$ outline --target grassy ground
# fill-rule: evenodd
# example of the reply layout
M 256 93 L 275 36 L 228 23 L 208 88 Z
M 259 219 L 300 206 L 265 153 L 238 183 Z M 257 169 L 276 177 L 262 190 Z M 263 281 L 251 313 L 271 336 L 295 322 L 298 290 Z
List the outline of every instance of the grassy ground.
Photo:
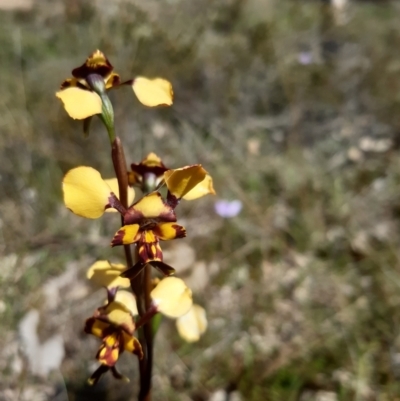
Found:
M 147 2 L 89 2 L 77 1 L 39 1 L 29 10 L 0 12 L 1 125 L 0 148 L 0 288 L 1 294 L 0 355 L 0 400 L 62 400 L 67 391 L 70 400 L 100 399 L 110 401 L 134 399 L 136 367 L 128 357 L 121 368 L 133 378 L 131 386 L 108 380 L 92 391 L 84 383 L 92 367 L 97 342 L 81 333 L 84 320 L 101 301 L 102 295 L 84 281 L 85 268 L 100 257 L 122 258 L 119 250 L 109 250 L 108 242 L 117 225 L 111 215 L 94 223 L 71 215 L 62 205 L 60 182 L 67 169 L 82 164 L 91 165 L 109 177 L 112 172 L 106 134 L 97 121 L 88 140 L 82 137 L 79 123 L 70 121 L 53 95 L 62 80 L 97 47 L 105 52 L 124 79 L 137 75 L 162 76 L 172 81 L 176 97 L 173 109 L 145 110 L 129 91 L 119 90 L 114 93 L 117 126 L 130 162 L 137 162 L 150 151 L 156 151 L 171 167 L 200 161 L 213 176 L 218 198 L 239 199 L 245 207 L 238 217 L 225 221 L 214 213 L 212 196 L 180 207 L 179 213 L 189 238 L 165 245 L 173 264 L 182 264 L 182 275 L 194 288 L 195 301 L 206 307 L 210 328 L 200 342 L 189 346 L 178 337 L 172 321 L 165 321 L 157 338 L 153 400 L 209 400 L 221 388 L 231 394 L 230 400 L 270 401 L 387 401 L 400 400 L 400 297 L 399 226 L 400 160 L 398 152 L 400 121 L 400 43 L 399 8 L 396 2 L 364 2 L 352 4 L 345 15 L 334 15 L 328 7 L 313 1 L 240 0 Z M 38 331 L 41 342 L 60 332 L 65 340 L 66 355 L 60 370 L 48 378 L 35 377 L 26 366 L 17 332 L 18 323 L 28 310 L 40 309 L 41 321 Z M 184 267 L 187 253 L 196 255 L 192 264 Z M 48 296 L 48 287 L 58 290 Z

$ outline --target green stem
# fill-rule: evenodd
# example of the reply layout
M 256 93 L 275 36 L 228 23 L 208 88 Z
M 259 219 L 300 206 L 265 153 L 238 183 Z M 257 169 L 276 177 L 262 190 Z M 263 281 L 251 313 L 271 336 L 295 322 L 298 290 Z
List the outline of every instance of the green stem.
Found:
M 111 146 L 115 146 L 113 145 L 116 139 L 114 124 L 113 110 L 111 102 L 107 95 L 101 95 L 102 103 L 102 114 L 99 115 L 107 130 Z M 125 168 L 126 170 L 126 165 Z

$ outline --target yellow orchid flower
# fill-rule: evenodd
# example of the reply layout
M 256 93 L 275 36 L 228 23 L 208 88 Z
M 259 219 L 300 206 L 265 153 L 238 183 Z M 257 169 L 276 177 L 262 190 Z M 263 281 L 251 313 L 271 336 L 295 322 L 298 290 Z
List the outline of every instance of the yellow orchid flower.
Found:
M 71 118 L 78 119 L 88 119 L 94 115 L 102 113 L 102 102 L 101 98 L 93 89 L 90 83 L 90 77 L 93 76 L 101 77 L 104 82 L 104 87 L 106 90 L 123 85 L 131 85 L 139 101 L 146 106 L 150 107 L 163 106 L 170 106 L 173 102 L 173 94 L 171 82 L 161 78 L 149 79 L 144 77 L 140 77 L 121 83 L 119 75 L 113 71 L 113 67 L 107 58 L 100 50 L 95 50 L 80 67 L 73 69 L 72 74 L 73 77 L 67 79 L 62 82 L 60 90 L 56 93 L 56 97 L 62 101 L 65 109 Z
M 132 314 L 127 307 L 116 299 L 114 294 L 108 304 L 103 307 L 97 309 L 93 317 L 86 320 L 84 331 L 101 339 L 102 343 L 97 353 L 96 358 L 101 364 L 89 379 L 89 384 L 96 384 L 103 374 L 110 369 L 115 378 L 128 380 L 117 371 L 115 365 L 118 360 L 120 355 L 125 351 L 135 354 L 141 359 L 144 355 L 139 340 L 133 336 L 135 325 Z

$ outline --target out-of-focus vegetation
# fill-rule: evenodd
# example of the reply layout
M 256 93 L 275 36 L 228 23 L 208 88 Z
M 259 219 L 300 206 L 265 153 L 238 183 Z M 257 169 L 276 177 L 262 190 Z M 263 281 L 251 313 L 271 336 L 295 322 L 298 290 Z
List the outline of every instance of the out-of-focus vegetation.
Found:
M 398 2 L 353 2 L 342 13 L 334 12 L 326 2 L 277 0 L 120 1 L 40 0 L 25 9 L 0 12 L 0 53 L 1 85 L 0 110 L 0 293 L 0 400 L 65 400 L 102 400 L 111 401 L 134 399 L 136 368 L 128 357 L 123 370 L 133 378 L 130 386 L 106 379 L 93 390 L 85 386 L 97 344 L 82 333 L 83 323 L 105 295 L 86 284 L 85 270 L 97 258 L 122 259 L 120 251 L 107 248 L 116 226 L 110 217 L 91 222 L 72 215 L 62 204 L 60 182 L 65 170 L 83 164 L 94 166 L 105 176 L 112 174 L 105 130 L 95 121 L 89 138 L 84 140 L 79 122 L 70 121 L 54 94 L 62 80 L 95 49 L 102 49 L 122 76 L 163 76 L 174 84 L 175 102 L 171 109 L 150 110 L 142 107 L 128 90 L 116 90 L 112 95 L 115 104 L 117 129 L 126 147 L 128 160 L 137 162 L 150 151 L 156 151 L 170 167 L 201 162 L 213 176 L 218 198 L 239 199 L 244 207 L 239 217 L 223 220 L 214 213 L 212 196 L 183 206 L 178 213 L 188 232 L 188 238 L 165 245 L 168 255 L 193 288 L 196 301 L 206 307 L 210 327 L 199 343 L 187 345 L 178 337 L 173 322 L 165 321 L 157 337 L 153 400 L 217 400 L 220 389 L 230 394 L 230 400 L 270 401 L 389 401 L 400 400 L 400 153 L 400 8 Z M 17 324 L 31 308 L 41 311 L 37 335 L 41 343 L 61 333 L 66 348 L 62 368 L 48 377 L 32 375 L 23 352 Z

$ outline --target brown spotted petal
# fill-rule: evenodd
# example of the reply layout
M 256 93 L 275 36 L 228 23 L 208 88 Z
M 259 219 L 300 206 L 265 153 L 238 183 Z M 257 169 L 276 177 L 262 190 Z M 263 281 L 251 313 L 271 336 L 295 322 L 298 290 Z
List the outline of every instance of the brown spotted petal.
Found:
M 99 338 L 104 338 L 107 334 L 108 333 L 110 328 L 110 324 L 99 320 L 94 317 L 92 317 L 86 320 L 84 329 L 85 333 L 92 334 Z
M 171 240 L 173 239 L 186 237 L 186 231 L 184 227 L 178 224 L 174 223 L 158 223 L 153 229 L 154 234 L 161 240 Z
M 141 261 L 145 264 L 152 261 L 162 261 L 163 256 L 161 248 L 159 244 L 158 239 L 155 235 L 153 231 L 149 230 L 143 232 L 139 241 L 138 247 L 138 251 Z
M 74 69 L 72 72 L 73 77 L 80 79 L 85 79 L 88 75 L 92 74 L 96 74 L 101 76 L 106 79 L 113 71 L 113 67 L 109 61 L 106 57 L 100 50 L 96 50 L 95 52 L 91 54 L 81 66 Z
M 127 333 L 124 332 L 120 335 L 122 335 L 123 345 L 123 350 L 135 354 L 141 359 L 143 358 L 143 351 L 140 343 L 137 338 L 134 337 L 127 334 Z
M 105 79 L 105 85 L 106 89 L 110 89 L 116 86 L 119 86 L 121 82 L 120 83 L 120 78 L 118 74 L 116 73 L 112 73 L 107 77 Z
M 135 329 L 135 323 L 129 309 L 125 308 L 123 305 L 118 302 L 110 302 L 105 306 L 97 309 L 97 314 L 95 314 L 95 318 L 110 325 L 110 329 L 118 330 L 119 329 L 124 331 L 132 335 Z
M 65 89 L 72 87 L 77 87 L 83 89 L 89 89 L 89 87 L 85 80 L 81 82 L 78 79 L 74 78 L 69 78 L 65 80 L 64 80 L 60 86 L 60 90 Z
M 112 240 L 111 245 L 112 247 L 120 245 L 128 245 L 136 242 L 140 239 L 139 226 L 138 224 L 130 224 L 124 226 L 120 229 L 117 232 L 114 236 Z
M 101 364 L 109 366 L 114 366 L 118 359 L 120 354 L 120 349 L 122 344 L 120 342 L 120 333 L 115 332 L 103 338 L 103 342 L 100 347 L 96 356 L 96 358 Z

